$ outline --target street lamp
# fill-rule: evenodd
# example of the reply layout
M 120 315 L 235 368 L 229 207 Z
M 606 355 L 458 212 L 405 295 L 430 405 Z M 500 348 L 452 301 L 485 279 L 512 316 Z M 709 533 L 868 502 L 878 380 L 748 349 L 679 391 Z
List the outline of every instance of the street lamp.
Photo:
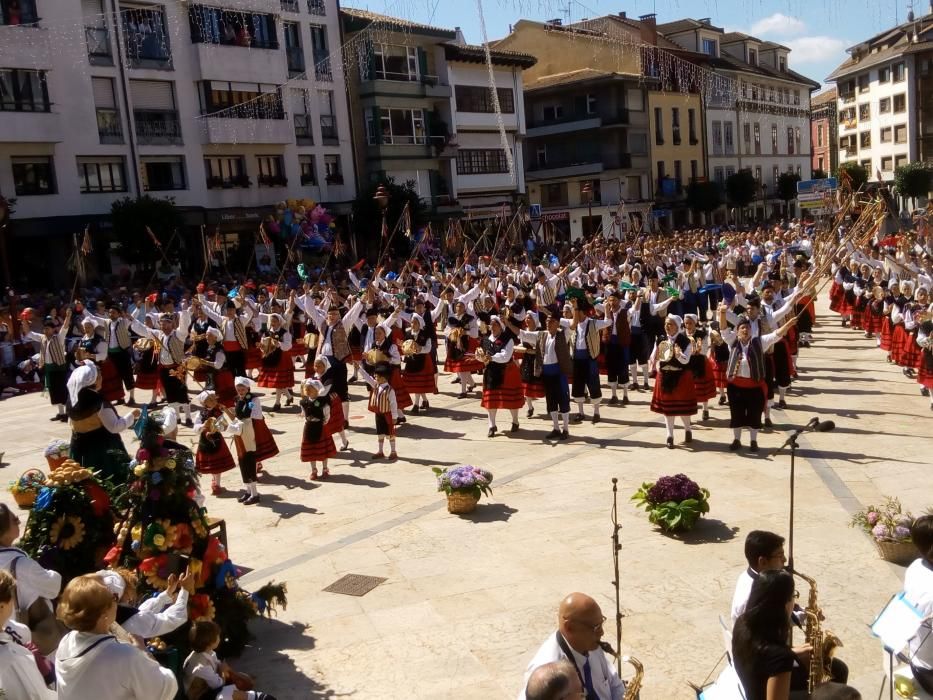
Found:
M 594 233 L 593 229 L 592 212 L 593 191 L 591 182 L 587 181 L 583 186 L 581 190 L 581 197 L 588 207 L 588 222 L 590 229 L 590 234 Z
M 381 184 L 376 189 L 373 199 L 381 211 L 381 228 L 380 232 L 382 243 L 386 248 L 386 253 L 388 252 L 387 247 L 388 245 L 386 224 L 387 208 L 389 203 L 390 197 L 388 190 Z M 380 255 L 379 263 L 381 261 L 382 255 Z

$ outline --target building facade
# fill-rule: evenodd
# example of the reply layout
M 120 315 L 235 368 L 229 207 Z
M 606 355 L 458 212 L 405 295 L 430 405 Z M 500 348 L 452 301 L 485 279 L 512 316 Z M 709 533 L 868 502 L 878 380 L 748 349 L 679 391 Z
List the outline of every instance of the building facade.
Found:
M 911 14 L 907 22 L 872 37 L 848 49 L 849 58 L 833 71 L 828 80 L 836 83 L 837 97 L 839 158 L 841 162 L 857 162 L 866 168 L 870 179 L 892 183 L 897 168 L 914 161 L 933 161 L 933 11 L 917 19 Z
M 821 93 L 813 96 L 811 102 L 811 139 L 812 149 L 811 168 L 814 173 L 821 172 L 829 176 L 835 175 L 838 164 L 837 94 L 835 88 L 831 88 Z
M 16 199 L 11 236 L 25 250 L 41 245 L 55 258 L 69 254 L 59 243 L 89 224 L 94 237 L 106 240 L 112 201 L 145 194 L 172 198 L 182 210 L 192 233 L 202 226 L 220 230 L 229 245 L 241 234 L 255 231 L 262 216 L 285 198 L 311 198 L 339 209 L 355 197 L 355 178 L 343 77 L 336 1 L 224 0 L 221 4 L 117 2 L 115 6 L 103 1 L 18 0 L 34 22 L 0 26 L 0 194 Z M 109 264 L 104 253 L 97 261 L 105 273 Z M 200 256 L 200 243 L 192 236 L 194 254 Z

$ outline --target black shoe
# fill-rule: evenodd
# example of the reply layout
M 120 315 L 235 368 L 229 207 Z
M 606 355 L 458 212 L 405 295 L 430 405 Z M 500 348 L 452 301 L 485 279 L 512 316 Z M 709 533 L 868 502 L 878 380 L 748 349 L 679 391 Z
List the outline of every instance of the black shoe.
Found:
M 557 429 L 553 429 L 546 437 L 546 439 L 559 439 L 561 435 L 561 431 Z
M 426 400 L 422 402 L 421 406 L 421 410 L 425 412 L 430 408 L 430 403 Z
M 348 380 L 348 384 L 353 384 L 357 382 L 358 381 L 358 377 L 354 376 L 349 379 Z
M 512 433 L 516 433 L 518 432 L 520 427 L 519 423 L 515 422 L 513 424 L 512 422 L 509 432 Z
M 273 406 L 268 410 L 273 411 L 277 411 L 281 410 L 281 406 L 280 402 L 277 402 L 273 404 Z
M 286 401 L 286 406 L 292 406 L 294 402 L 294 400 L 293 396 L 289 395 Z
M 842 327 L 848 327 L 848 322 L 846 319 L 842 319 L 841 324 Z
M 411 415 L 417 415 L 420 413 L 420 409 L 418 405 L 414 405 L 411 409 Z
M 600 422 L 601 419 L 599 414 L 595 412 L 591 420 L 592 424 L 596 424 Z
M 741 445 L 740 440 L 736 439 L 734 439 L 731 443 L 729 447 L 730 452 L 731 451 L 738 451 Z
M 904 368 L 903 373 L 906 377 L 910 378 L 914 378 L 915 377 L 915 373 L 913 369 L 911 368 Z
M 757 441 L 752 441 L 750 442 L 750 446 L 749 450 L 753 453 L 758 453 L 759 449 Z
M 145 406 L 149 409 L 155 409 L 157 406 L 157 402 L 150 402 Z
M 126 405 L 126 404 L 125 400 L 121 398 L 114 402 L 114 405 Z
M 53 422 L 55 421 L 59 421 L 63 418 L 62 417 L 59 413 L 55 415 L 48 419 Z
M 874 335 L 870 332 L 866 331 L 864 335 L 865 338 L 867 339 L 871 339 L 873 336 Z
M 249 497 L 242 502 L 244 506 L 248 506 L 257 504 L 261 501 L 260 496 L 257 492 L 257 494 Z
M 571 417 L 571 422 L 576 424 L 577 423 L 581 423 L 584 419 L 584 414 L 582 413 L 578 413 Z
M 607 403 L 611 406 L 615 406 L 619 404 L 619 400 L 616 396 L 612 396 Z
M 396 420 L 396 425 L 401 425 L 407 423 L 407 418 L 403 415 Z
M 495 427 L 490 427 L 488 431 L 487 436 L 489 438 L 491 438 L 495 436 L 497 432 L 497 428 Z
M 719 398 L 718 403 L 720 406 L 728 404 L 727 403 L 727 399 L 726 395 L 721 395 Z
M 666 445 L 668 449 L 674 449 L 674 442 L 673 437 L 668 437 L 666 441 Z
M 466 392 L 462 392 L 458 395 L 458 399 L 463 399 L 467 398 L 467 394 Z
M 454 384 L 459 384 L 461 381 L 459 377 L 454 377 L 454 378 L 451 383 Z
M 559 440 L 560 439 L 561 441 L 565 441 L 569 439 L 569 433 L 566 431 L 561 431 Z
M 702 415 L 702 420 L 704 421 L 709 420 L 710 416 L 709 411 L 708 409 L 704 409 Z
M 685 438 L 684 442 L 687 444 L 692 443 L 692 431 L 686 431 L 685 434 Z
M 526 413 L 526 417 L 530 419 L 534 416 L 534 410 L 533 408 L 529 408 Z
M 634 381 L 629 385 L 628 389 L 634 391 L 638 391 L 639 389 L 638 383 Z
M 628 395 L 624 396 L 621 402 L 622 406 L 626 406 L 630 404 L 630 402 Z
M 238 502 L 241 503 L 245 502 L 249 497 L 250 499 L 250 492 L 246 491 L 240 494 L 237 499 Z
M 782 409 L 786 409 L 787 407 L 786 401 L 784 399 L 780 399 L 778 403 L 778 407 Z
M 647 381 L 643 383 L 642 387 L 644 391 L 649 391 L 650 389 L 648 382 Z
M 187 418 L 184 422 L 184 425 L 189 428 L 193 428 L 193 422 L 191 418 Z
M 767 428 L 771 428 L 773 427 L 773 423 L 769 416 L 764 419 L 764 426 Z
M 921 388 L 920 392 L 922 396 L 928 397 L 930 394 L 930 390 L 926 387 L 921 387 Z

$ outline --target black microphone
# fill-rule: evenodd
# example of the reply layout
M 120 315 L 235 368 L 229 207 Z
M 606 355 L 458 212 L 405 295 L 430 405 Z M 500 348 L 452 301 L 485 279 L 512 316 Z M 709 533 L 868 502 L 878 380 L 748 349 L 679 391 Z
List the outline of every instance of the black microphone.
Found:
M 817 432 L 828 432 L 834 430 L 836 424 L 831 420 L 820 422 L 814 427 Z
M 820 417 L 816 416 L 811 418 L 809 422 L 807 423 L 806 428 L 810 429 L 814 429 L 818 426 L 820 422 Z

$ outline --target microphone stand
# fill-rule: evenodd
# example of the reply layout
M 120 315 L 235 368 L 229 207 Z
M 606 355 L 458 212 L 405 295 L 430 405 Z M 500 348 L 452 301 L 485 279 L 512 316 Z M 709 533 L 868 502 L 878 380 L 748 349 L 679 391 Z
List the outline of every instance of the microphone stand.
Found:
M 622 632 L 621 628 L 622 616 L 620 604 L 620 586 L 619 555 L 621 548 L 619 537 L 621 526 L 618 519 L 617 500 L 617 488 L 618 478 L 612 477 L 613 504 L 611 514 L 613 526 L 612 536 L 611 537 L 612 543 L 614 570 L 614 580 L 616 611 L 616 657 L 617 673 L 621 678 L 621 666 L 622 662 L 621 643 Z
M 777 448 L 770 454 L 769 458 L 779 453 L 789 446 L 791 454 L 789 488 L 789 517 L 788 540 L 788 562 L 787 567 L 790 572 L 794 572 L 794 547 L 795 489 L 795 463 L 796 453 L 799 446 L 797 440 L 802 434 L 816 428 L 819 423 L 819 418 L 814 418 L 806 425 L 793 431 L 781 447 Z

